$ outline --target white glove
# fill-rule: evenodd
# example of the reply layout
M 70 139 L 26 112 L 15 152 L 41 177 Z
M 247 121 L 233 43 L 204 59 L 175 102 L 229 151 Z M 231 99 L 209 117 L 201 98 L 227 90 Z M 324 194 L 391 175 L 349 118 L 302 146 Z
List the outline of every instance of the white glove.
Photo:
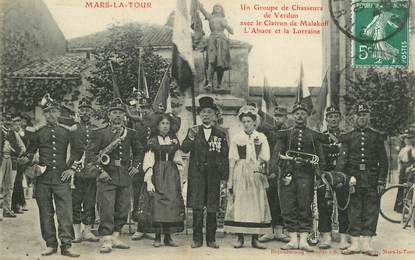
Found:
M 148 181 L 147 184 L 147 191 L 151 193 L 154 192 L 155 192 L 155 187 L 151 181 Z
M 349 185 L 352 186 L 356 185 L 357 181 L 355 177 L 353 176 L 350 178 Z

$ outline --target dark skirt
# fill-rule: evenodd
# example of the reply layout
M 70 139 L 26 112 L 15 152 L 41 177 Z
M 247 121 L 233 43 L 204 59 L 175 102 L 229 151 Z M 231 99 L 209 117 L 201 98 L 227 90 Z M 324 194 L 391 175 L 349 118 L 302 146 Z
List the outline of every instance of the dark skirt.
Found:
M 145 182 L 143 185 L 138 208 L 138 231 L 145 233 L 176 233 L 184 231 L 184 222 L 185 216 L 184 203 L 181 192 L 180 174 L 174 162 L 170 161 L 161 161 L 156 163 L 152 180 L 156 190 L 154 193 L 147 192 L 147 186 Z

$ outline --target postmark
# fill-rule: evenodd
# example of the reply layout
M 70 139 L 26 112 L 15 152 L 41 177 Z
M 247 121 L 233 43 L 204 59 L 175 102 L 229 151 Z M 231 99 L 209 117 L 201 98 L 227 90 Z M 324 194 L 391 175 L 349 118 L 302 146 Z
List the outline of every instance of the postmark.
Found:
M 407 67 L 409 62 L 409 26 L 410 0 L 352 0 L 348 7 L 345 3 L 349 1 L 339 0 L 330 0 L 329 4 L 331 17 L 340 31 L 350 38 L 352 42 L 351 49 L 353 67 Z

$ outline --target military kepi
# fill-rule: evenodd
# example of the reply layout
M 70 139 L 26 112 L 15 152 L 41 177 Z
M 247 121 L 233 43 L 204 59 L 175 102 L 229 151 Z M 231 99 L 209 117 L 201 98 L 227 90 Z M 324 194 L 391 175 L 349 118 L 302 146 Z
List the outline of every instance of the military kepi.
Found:
M 334 114 L 338 114 L 340 115 L 341 113 L 338 107 L 334 106 L 330 106 L 326 108 L 326 115 Z
M 283 106 L 277 106 L 276 108 L 275 106 L 274 112 L 274 116 L 284 116 L 288 114 L 287 108 Z
M 292 113 L 296 112 L 297 110 L 301 110 L 305 111 L 309 114 L 310 114 L 310 110 L 309 106 L 305 104 L 300 102 L 301 103 L 298 103 L 294 104 L 293 108 L 292 109 Z
M 124 104 L 120 98 L 117 98 L 112 101 L 108 110 L 108 112 L 115 110 L 126 111 L 125 105 Z
M 60 109 L 60 107 L 58 103 L 50 97 L 51 96 L 47 93 L 42 99 L 40 103 L 41 107 L 42 107 L 43 111 L 47 111 L 53 108 Z
M 79 108 L 92 108 L 92 106 L 91 101 L 86 98 L 82 98 L 79 102 Z
M 213 98 L 212 98 L 208 96 L 204 96 L 206 97 L 202 97 L 199 99 L 199 103 L 198 114 L 204 108 L 210 108 L 216 111 L 219 110 L 214 102 Z
M 370 111 L 370 110 L 367 104 L 365 103 L 359 103 L 358 105 L 357 103 L 356 112 L 359 113 L 369 113 Z

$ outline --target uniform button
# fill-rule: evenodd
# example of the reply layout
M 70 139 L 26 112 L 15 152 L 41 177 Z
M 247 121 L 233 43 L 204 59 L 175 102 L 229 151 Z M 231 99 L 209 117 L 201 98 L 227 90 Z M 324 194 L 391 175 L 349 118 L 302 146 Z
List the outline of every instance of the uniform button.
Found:
M 361 159 L 361 162 L 365 162 L 365 160 L 363 159 Z
M 365 143 L 363 142 L 361 142 L 362 147 Z
M 87 134 L 86 136 L 88 139 L 89 135 L 89 134 Z
M 56 169 L 56 167 L 54 166 L 51 168 Z
M 51 132 L 55 132 L 55 130 L 53 129 L 51 129 Z
M 300 137 L 297 139 L 300 141 L 302 141 L 302 138 Z
M 361 150 L 362 151 L 366 150 L 362 147 Z
M 362 153 L 361 156 L 364 157 L 366 155 Z
M 299 131 L 301 134 L 303 130 L 301 129 Z
M 301 142 L 300 143 L 299 141 L 298 146 L 301 146 Z
M 55 138 L 57 136 L 53 135 L 52 134 L 52 138 Z
M 53 154 L 54 157 L 56 157 L 56 154 Z
M 122 155 L 122 152 L 120 150 L 119 154 Z
M 53 163 L 56 163 L 56 160 L 53 160 Z
M 56 142 L 54 141 L 52 141 L 52 144 L 56 144 Z
M 299 151 L 301 151 L 301 148 L 299 147 L 296 149 Z

